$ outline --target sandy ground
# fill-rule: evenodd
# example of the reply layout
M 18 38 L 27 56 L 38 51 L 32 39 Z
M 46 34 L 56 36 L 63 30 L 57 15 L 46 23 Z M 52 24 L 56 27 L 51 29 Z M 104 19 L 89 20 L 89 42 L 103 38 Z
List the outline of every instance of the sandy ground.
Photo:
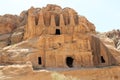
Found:
M 112 67 L 96 68 L 80 68 L 82 69 L 74 68 L 69 69 L 63 68 L 65 69 L 57 68 L 49 68 L 46 70 L 42 69 L 44 70 L 30 70 L 30 68 L 26 68 L 26 67 L 19 69 L 17 67 L 15 71 L 14 69 L 16 68 L 10 68 L 12 67 L 8 68 L 0 68 L 0 80 L 52 80 L 51 73 L 52 75 L 55 71 L 56 72 L 60 74 L 64 74 L 66 76 L 71 76 L 77 78 L 81 80 L 120 80 L 120 66 L 112 66 Z

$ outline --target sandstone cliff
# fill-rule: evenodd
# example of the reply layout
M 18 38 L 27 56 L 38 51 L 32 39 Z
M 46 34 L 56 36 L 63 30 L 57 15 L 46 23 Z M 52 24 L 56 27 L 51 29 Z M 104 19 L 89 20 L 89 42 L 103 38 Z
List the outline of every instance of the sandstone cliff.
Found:
M 0 16 L 0 48 L 2 48 L 6 46 L 8 46 L 14 43 L 17 43 L 22 41 L 22 39 L 18 39 L 20 40 L 14 38 L 15 41 L 13 41 L 13 35 L 14 37 L 17 36 L 19 37 L 20 34 L 20 37 L 23 37 L 23 34 L 20 33 L 21 31 L 20 30 L 18 31 L 19 28 L 23 26 L 23 28 L 27 21 L 27 11 L 23 11 L 20 15 L 21 16 L 14 15 L 6 14 L 2 16 Z M 24 29 L 22 29 L 22 33 L 23 33 Z M 19 33 L 19 36 L 18 34 Z
M 86 31 L 91 32 L 89 31 L 95 32 L 95 28 L 93 24 L 87 20 L 84 16 L 79 16 L 76 11 L 70 8 L 66 8 L 62 9 L 61 7 L 56 5 L 52 5 L 48 4 L 47 6 L 41 9 L 42 8 L 35 8 L 31 7 L 28 11 L 25 11 L 21 12 L 19 16 L 15 15 L 11 15 L 7 14 L 2 16 L 0 16 L 0 47 L 2 48 L 9 45 L 17 43 L 23 41 L 23 39 L 29 38 L 35 35 L 41 35 L 43 32 L 52 34 L 56 33 L 52 30 L 54 30 L 55 26 L 62 26 L 76 25 L 80 24 L 81 26 L 78 28 L 76 28 L 76 31 Z M 61 33 L 67 33 L 71 32 L 70 28 L 61 27 L 62 31 Z M 39 28 L 40 24 L 42 26 L 48 26 L 50 29 L 48 30 L 50 31 L 44 31 L 44 27 L 40 27 Z M 30 26 L 38 27 L 36 29 L 30 28 Z M 28 25 L 29 27 L 29 31 L 27 31 L 28 29 L 24 29 L 24 27 L 27 28 Z M 53 28 L 50 28 L 51 27 L 49 26 L 54 26 Z M 85 28 L 82 27 L 86 26 L 85 27 Z M 5 36 L 4 38 L 2 37 Z M 27 22 L 28 20 L 28 24 Z M 23 36 L 24 34 L 24 38 Z M 84 30 L 81 30 L 82 29 Z
M 105 35 L 109 38 L 113 40 L 115 44 L 115 46 L 119 51 L 120 49 L 120 30 L 118 28 L 117 30 L 113 30 L 106 33 Z
M 54 5 L 47 5 L 47 6 L 41 9 L 37 9 L 32 7 L 28 10 L 28 22 L 25 27 L 26 28 L 25 31 L 24 39 L 29 39 L 33 37 L 38 36 L 42 34 L 55 34 L 55 28 L 60 29 L 60 33 L 63 34 L 71 33 L 76 32 L 95 32 L 95 26 L 84 17 L 83 16 L 79 16 L 77 13 L 77 12 L 70 8 L 66 8 L 62 9 L 60 6 Z M 74 26 L 78 26 L 79 27 L 74 27 Z M 69 27 L 66 27 L 67 26 Z
M 111 53 L 115 59 L 119 62 L 120 60 L 120 54 L 119 56 L 120 52 L 119 54 L 120 50 L 119 48 L 120 46 L 119 42 L 120 44 L 119 40 L 120 42 L 120 33 L 119 29 L 117 30 L 113 30 L 108 32 L 102 33 L 98 33 L 97 35 L 104 44 L 104 45 L 108 47 Z
M 7 64 L 25 64 L 29 60 L 32 64 L 33 68 L 57 67 L 62 67 L 60 68 L 67 67 L 91 67 L 104 66 L 119 65 L 119 52 L 114 49 L 109 48 L 109 47 L 97 37 L 95 35 L 95 25 L 90 22 L 83 16 L 78 15 L 76 11 L 70 8 L 66 8 L 62 9 L 60 6 L 48 4 L 46 7 L 40 8 L 36 8 L 32 7 L 27 11 L 23 11 L 20 15 L 18 19 L 18 24 L 16 21 L 16 25 L 15 28 L 11 29 L 11 34 L 2 34 L 1 37 L 1 41 L 3 41 L 1 44 L 4 44 L 3 49 L 1 49 L 0 63 L 4 65 Z M 3 43 L 5 39 L 9 42 Z M 13 44 L 15 45 L 10 45 Z M 9 47 L 4 47 L 7 46 Z
M 117 41 L 113 39 L 114 40 L 109 39 L 109 38 L 113 38 L 114 36 L 113 34 L 108 34 L 104 35 L 98 37 L 98 35 L 96 36 L 95 26 L 83 16 L 78 15 L 76 11 L 71 8 L 63 8 L 63 10 L 60 6 L 48 4 L 46 7 L 40 8 L 36 8 L 32 7 L 28 10 L 27 11 L 23 11 L 19 16 L 12 15 L 8 15 L 0 16 L 0 71 L 0 79 L 3 80 L 3 79 L 8 80 L 32 80 L 36 79 L 51 80 L 51 72 L 41 70 L 44 69 L 48 70 L 57 71 L 61 70 L 60 74 L 61 73 L 67 75 L 71 75 L 75 77 L 77 77 L 84 80 L 97 80 L 102 79 L 111 80 L 116 79 L 114 80 L 119 80 L 120 76 L 119 75 L 120 56 L 119 47 L 119 31 L 115 32 L 115 35 L 117 34 Z M 35 71 L 35 70 L 39 70 L 38 69 L 42 71 Z M 100 67 L 99 69 L 95 67 Z M 108 39 L 107 36 L 109 37 Z

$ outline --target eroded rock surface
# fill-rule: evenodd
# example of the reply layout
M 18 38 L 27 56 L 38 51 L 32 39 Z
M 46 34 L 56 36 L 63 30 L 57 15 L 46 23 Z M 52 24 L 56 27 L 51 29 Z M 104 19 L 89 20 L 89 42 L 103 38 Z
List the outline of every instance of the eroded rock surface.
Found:
M 9 80 L 32 80 L 36 79 L 45 80 L 51 80 L 51 72 L 45 71 L 51 69 L 51 70 L 64 69 L 60 73 L 67 75 L 71 75 L 75 77 L 77 77 L 84 80 L 97 80 L 101 79 L 110 80 L 114 80 L 112 79 L 118 80 L 120 79 L 119 72 L 120 57 L 120 53 L 115 47 L 120 45 L 119 40 L 116 44 L 115 41 L 110 39 L 110 38 L 114 36 L 110 34 L 106 34 L 105 36 L 100 37 L 96 36 L 95 26 L 83 16 L 78 15 L 78 14 L 74 9 L 70 8 L 63 8 L 63 10 L 60 6 L 48 4 L 46 7 L 40 8 L 36 8 L 32 7 L 28 10 L 27 11 L 23 11 L 19 16 L 8 15 L 0 16 L 0 71 L 0 79 Z M 119 36 L 119 31 L 117 31 L 118 36 L 117 39 Z M 71 71 L 67 71 L 67 69 L 70 69 Z M 95 67 L 99 67 L 100 69 L 95 68 Z M 112 66 L 114 67 L 109 67 Z M 101 68 L 104 67 L 106 68 Z M 83 70 L 86 69 L 88 70 Z
M 120 30 L 118 28 L 117 30 L 113 30 L 106 33 L 106 36 L 114 41 L 115 45 L 115 46 L 119 51 L 120 49 Z
M 18 25 L 22 24 L 24 26 L 19 26 L 15 29 L 13 31 L 11 35 L 4 38 L 9 40 L 9 44 L 10 46 L 2 48 L 1 50 L 0 63 L 4 65 L 7 64 L 24 64 L 28 61 L 30 61 L 31 62 L 34 69 L 51 67 L 56 68 L 56 67 L 63 68 L 74 68 L 89 67 L 108 66 L 115 65 L 119 65 L 119 52 L 106 46 L 105 43 L 100 40 L 95 34 L 96 33 L 94 24 L 90 22 L 83 16 L 78 15 L 76 11 L 71 8 L 66 8 L 62 9 L 60 6 L 48 4 L 46 7 L 41 8 L 37 8 L 31 7 L 28 11 L 24 11 L 20 14 L 21 20 L 20 24 Z M 108 43 L 111 44 L 112 46 L 112 43 Z

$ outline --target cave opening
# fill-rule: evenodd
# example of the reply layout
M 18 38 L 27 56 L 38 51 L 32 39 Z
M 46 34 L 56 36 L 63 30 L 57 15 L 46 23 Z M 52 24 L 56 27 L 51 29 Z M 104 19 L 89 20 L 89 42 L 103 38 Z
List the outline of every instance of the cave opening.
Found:
M 54 34 L 58 35 L 62 34 L 60 33 L 60 29 L 56 29 L 56 33 Z
M 75 60 L 71 57 L 67 57 L 66 59 L 66 63 L 68 67 L 72 68 L 73 66 L 73 60 Z
M 103 56 L 101 56 L 101 63 L 105 63 L 105 60 Z
M 42 60 L 41 57 L 38 57 L 38 64 L 41 65 L 42 64 Z

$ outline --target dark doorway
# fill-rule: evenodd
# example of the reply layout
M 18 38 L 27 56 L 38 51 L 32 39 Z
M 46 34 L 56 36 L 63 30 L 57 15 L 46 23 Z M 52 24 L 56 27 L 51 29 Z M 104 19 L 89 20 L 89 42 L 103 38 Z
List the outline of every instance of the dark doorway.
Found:
M 54 34 L 59 35 L 60 35 L 60 29 L 56 29 L 56 33 Z
M 41 65 L 42 63 L 41 57 L 38 57 L 38 64 Z
M 101 56 L 101 63 L 105 63 L 105 60 L 103 56 Z
M 75 60 L 71 57 L 67 57 L 66 60 L 66 62 L 67 66 L 71 68 L 72 66 L 73 68 L 73 60 Z

